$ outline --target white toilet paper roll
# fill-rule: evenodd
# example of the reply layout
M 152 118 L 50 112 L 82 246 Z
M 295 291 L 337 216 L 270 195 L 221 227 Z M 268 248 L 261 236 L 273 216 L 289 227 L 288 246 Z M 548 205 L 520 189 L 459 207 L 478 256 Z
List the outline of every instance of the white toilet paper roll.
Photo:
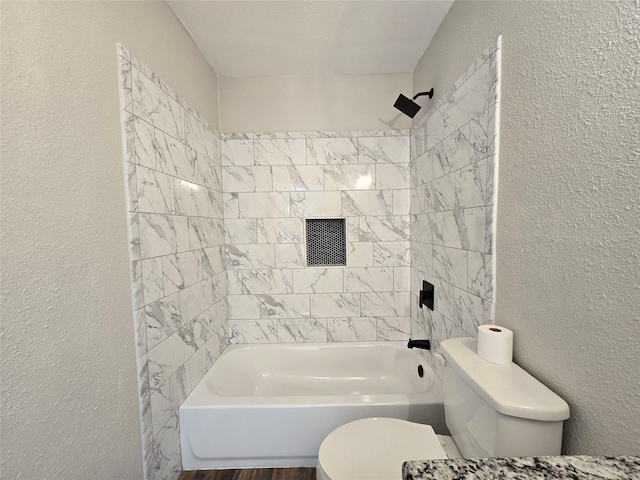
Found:
M 478 330 L 478 355 L 483 359 L 492 363 L 499 364 L 508 364 L 512 362 L 513 348 L 513 332 L 503 327 L 492 325 L 481 325 Z

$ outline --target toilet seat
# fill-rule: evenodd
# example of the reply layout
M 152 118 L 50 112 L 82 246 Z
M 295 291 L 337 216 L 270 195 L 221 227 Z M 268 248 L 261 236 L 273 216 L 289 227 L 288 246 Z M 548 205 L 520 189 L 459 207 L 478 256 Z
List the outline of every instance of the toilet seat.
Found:
M 321 444 L 318 459 L 317 480 L 381 480 L 400 479 L 402 475 L 402 463 L 409 460 L 448 458 L 438 437 L 431 426 L 390 418 L 368 418 L 348 423 L 331 432 Z

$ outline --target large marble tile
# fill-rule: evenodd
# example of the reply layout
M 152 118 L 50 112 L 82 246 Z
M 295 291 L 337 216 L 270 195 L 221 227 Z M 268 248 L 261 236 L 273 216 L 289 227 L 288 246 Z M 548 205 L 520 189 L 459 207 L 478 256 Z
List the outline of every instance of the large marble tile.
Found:
M 197 166 L 197 154 L 188 151 L 183 143 L 159 130 L 155 130 L 155 144 L 154 142 L 157 169 L 166 174 L 195 183 L 199 183 L 199 174 Z
M 498 156 L 496 155 L 490 157 L 485 160 L 486 164 L 486 181 L 485 196 L 484 200 L 486 205 L 497 205 L 497 193 L 498 171 Z
M 304 319 L 282 319 L 278 320 L 278 343 L 290 343 L 294 342 L 298 343 L 307 342 L 327 342 L 327 334 L 326 319 L 318 319 L 314 318 L 310 319 L 302 318 Z
M 293 289 L 294 293 L 338 293 L 343 291 L 343 279 L 342 268 L 330 267 L 332 268 L 317 268 L 293 269 Z
M 173 217 L 166 215 L 142 213 L 138 215 L 140 232 L 140 242 L 141 258 L 147 258 L 176 253 L 177 249 L 176 231 L 174 227 Z
M 243 138 L 237 139 L 221 139 L 221 158 L 222 166 L 232 167 L 235 166 L 249 166 L 254 165 L 254 151 L 253 138 Z
M 222 167 L 214 161 L 196 152 L 196 162 L 198 174 L 201 184 L 208 188 L 216 190 L 220 192 L 222 191 Z
M 167 463 L 162 471 L 157 475 L 155 480 L 177 480 L 182 472 L 181 455 L 181 451 L 179 446 L 178 449 L 174 453 L 171 458 Z
M 435 159 L 426 152 L 411 163 L 410 177 L 410 187 L 415 187 L 423 184 L 433 179 L 434 178 L 433 167 L 433 160 Z
M 201 154 L 208 158 L 212 158 L 212 154 L 211 147 L 213 146 L 213 142 L 212 138 L 213 134 L 211 130 L 191 114 L 185 113 L 185 139 L 187 144 Z
M 410 153 L 412 161 L 416 159 L 425 153 L 426 149 L 426 145 L 425 141 L 426 137 L 426 122 L 421 121 L 411 129 L 410 140 Z
M 403 267 L 394 267 L 394 291 L 398 292 L 409 291 L 410 289 L 410 270 L 411 270 L 409 266 L 405 266 Z
M 410 335 L 410 318 L 407 316 L 403 317 L 376 317 L 377 341 L 389 340 L 408 340 Z
M 376 189 L 406 189 L 410 187 L 409 176 L 409 163 L 396 163 L 394 164 L 377 164 L 375 167 Z
M 410 266 L 410 248 L 409 241 L 401 241 L 399 242 L 378 242 L 374 243 L 374 264 L 377 266 Z
M 257 220 L 252 218 L 250 219 L 227 219 L 224 221 L 225 229 L 225 242 L 228 244 L 253 244 L 257 243 Z
M 285 294 L 294 293 L 293 283 L 295 278 L 291 269 L 257 269 L 255 270 L 242 270 L 242 276 L 243 290 L 248 293 L 253 294 Z
M 327 340 L 330 342 L 346 342 L 369 341 L 375 341 L 377 337 L 376 319 L 372 318 L 326 318 L 327 326 Z
M 358 139 L 358 145 L 359 163 L 408 163 L 410 160 L 410 141 L 408 136 L 400 136 L 398 137 L 368 137 Z
M 289 217 L 292 210 L 293 195 L 304 195 L 306 194 L 273 192 L 271 193 L 239 193 L 238 214 L 240 218 L 266 218 Z M 305 195 L 312 195 L 310 193 Z
M 407 214 L 406 216 L 372 216 L 360 217 L 360 240 L 365 241 L 381 242 L 409 240 L 409 224 L 410 218 Z
M 195 352 L 195 347 L 189 331 L 181 329 L 174 333 L 166 339 L 153 348 L 149 349 L 148 356 L 150 385 L 152 389 L 156 389 L 169 379 L 174 372 Z
M 337 217 L 341 215 L 341 192 L 335 191 L 326 191 L 324 192 L 293 192 L 290 194 L 291 202 L 291 212 L 292 216 L 303 217 Z M 287 215 L 279 215 L 282 216 L 289 216 Z
M 120 60 L 118 63 L 118 70 L 120 85 L 119 89 L 120 91 L 120 106 L 123 113 L 133 113 L 132 84 L 132 67 L 130 62 L 127 57 L 120 55 Z
M 196 348 L 201 349 L 211 337 L 219 327 L 217 324 L 216 311 L 216 305 L 220 305 L 217 303 L 198 316 L 193 320 L 192 327 L 193 335 Z
M 393 215 L 407 215 L 410 213 L 411 191 L 410 189 L 398 189 L 393 191 L 393 207 L 392 211 Z
M 489 155 L 489 140 L 488 136 L 489 120 L 489 109 L 482 112 L 470 120 L 469 125 L 469 135 L 470 157 L 470 161 L 474 163 L 484 159 Z
M 153 435 L 155 437 L 159 434 L 164 426 L 171 417 L 173 413 L 171 402 L 169 381 L 162 386 L 152 392 L 150 398 L 151 404 Z
M 467 288 L 468 272 L 467 268 L 468 258 L 468 252 L 464 250 L 450 248 L 437 246 L 433 246 L 433 269 L 435 276 L 441 280 L 449 283 L 463 289 Z
M 311 138 L 307 139 L 307 164 L 331 165 L 352 164 L 358 163 L 357 138 L 333 138 Z
M 260 308 L 259 297 L 256 295 L 230 295 L 227 297 L 228 309 L 228 315 L 229 319 L 260 319 Z
M 482 207 L 460 210 L 456 210 L 452 212 L 444 212 L 443 219 L 443 240 L 444 244 L 453 248 L 459 248 L 479 252 L 485 252 L 485 219 L 486 209 Z
M 206 354 L 206 349 L 201 348 L 184 363 L 187 389 L 187 395 L 192 391 L 195 386 L 203 377 L 207 373 Z
M 137 68 L 132 68 L 132 87 L 133 113 L 138 117 L 144 120 L 177 139 L 184 139 L 184 129 L 183 110 L 179 103 L 161 90 L 161 88 L 140 72 Z
M 206 193 L 208 202 L 208 216 L 215 218 L 222 219 L 224 215 L 223 197 L 222 192 L 210 189 L 206 189 Z
M 304 224 L 304 220 L 300 218 L 275 218 L 271 219 L 257 219 L 257 229 L 258 243 L 299 243 L 303 242 Z
M 224 262 L 224 247 L 220 245 L 220 246 L 211 247 L 202 249 L 202 264 L 203 278 L 212 275 L 221 273 L 225 269 Z
M 393 212 L 393 192 L 386 190 L 371 190 L 367 191 L 347 191 L 341 193 L 342 203 L 342 216 L 367 216 L 371 215 L 384 216 L 390 216 Z
M 136 353 L 136 356 L 139 357 L 146 354 L 147 350 L 146 327 L 145 316 L 144 311 L 141 307 L 133 311 L 134 323 L 134 337 Z
M 229 340 L 231 344 L 275 343 L 278 341 L 278 327 L 277 320 L 273 319 L 263 319 L 259 320 L 229 320 Z
M 471 336 L 477 336 L 477 330 L 480 325 L 484 324 L 484 316 L 485 310 L 484 301 L 480 298 L 465 291 L 454 287 L 453 292 L 454 301 L 453 310 L 454 310 L 453 317 L 454 324 Z
M 426 125 L 426 148 L 427 152 L 444 139 L 444 124 L 445 120 L 444 111 L 444 106 L 437 109 L 427 118 Z
M 466 208 L 482 206 L 486 204 L 487 194 L 487 161 L 481 161 L 469 165 L 455 172 L 455 208 Z
M 374 242 L 347 242 L 347 267 L 374 267 L 373 250 Z
M 273 190 L 278 192 L 287 191 L 320 191 L 324 189 L 324 171 L 321 166 L 307 165 L 303 166 L 295 165 L 287 166 L 275 166 L 271 167 L 273 172 Z
M 261 318 L 310 318 L 310 305 L 309 296 L 305 294 L 290 294 L 286 295 L 259 295 Z
M 370 190 L 375 188 L 376 179 L 375 175 L 375 166 L 365 165 L 328 165 L 324 167 L 325 190 Z
M 226 267 L 229 269 L 244 269 L 271 268 L 275 267 L 274 245 L 266 244 L 256 244 L 252 245 L 226 245 Z
M 412 267 L 423 273 L 433 274 L 433 247 L 432 245 L 419 242 L 414 242 L 411 246 L 411 253 Z
M 180 307 L 180 298 L 178 292 L 151 303 L 144 308 L 144 316 L 146 328 L 146 334 L 147 348 L 151 349 L 167 338 L 177 332 L 184 324 Z
M 393 269 L 389 267 L 385 268 L 379 267 L 372 267 L 356 268 L 348 267 L 344 269 L 344 286 L 345 292 L 368 292 L 393 291 Z
M 304 244 L 274 244 L 275 254 L 275 268 L 289 268 L 306 267 L 306 249 Z
M 255 139 L 306 139 L 306 132 L 255 132 L 254 135 Z
M 175 217 L 176 219 L 187 218 L 188 228 L 175 230 L 178 232 L 187 232 L 189 242 L 188 249 L 197 249 L 217 246 L 224 243 L 224 225 L 222 219 L 217 219 L 198 217 Z
M 155 128 L 151 125 L 135 116 L 131 116 L 131 123 L 127 126 L 133 129 L 131 131 L 127 129 L 128 133 L 133 135 L 133 139 L 124 142 L 128 149 L 132 149 L 132 154 L 131 161 L 144 167 L 156 169 L 156 143 Z
M 177 416 L 177 412 L 170 417 L 170 418 L 153 441 L 154 460 L 154 465 L 155 475 L 158 476 L 162 472 L 169 462 L 175 452 L 179 447 L 180 442 L 179 435 L 179 424 Z
M 152 302 L 165 296 L 163 285 L 163 274 L 162 261 L 161 256 L 147 259 L 141 261 L 142 273 L 142 283 L 144 298 L 144 303 L 147 304 Z
M 362 316 L 388 317 L 394 317 L 395 316 L 402 317 L 410 315 L 409 296 L 409 292 L 367 292 L 362 294 L 361 302 Z
M 209 216 L 210 204 L 206 189 L 199 185 L 186 180 L 174 178 L 175 212 L 179 215 L 205 217 Z
M 357 138 L 359 131 L 315 131 L 313 132 L 306 132 L 305 134 L 307 139 L 311 139 L 324 138 L 328 139 L 333 138 Z
M 445 113 L 445 123 L 444 132 L 445 136 L 450 134 L 466 123 L 471 119 L 486 109 L 489 98 L 489 63 L 485 62 L 456 90 L 450 96 L 447 103 Z
M 443 140 L 443 148 L 449 170 L 444 172 L 447 173 L 457 170 L 469 164 L 470 160 L 469 133 L 469 125 L 465 124 Z
M 273 189 L 273 182 L 272 167 L 268 166 L 242 166 L 226 167 L 222 167 L 222 181 L 225 192 L 271 192 Z
M 223 195 L 223 212 L 225 218 L 239 218 L 239 193 L 235 192 L 233 193 L 229 193 L 225 192 Z
M 354 293 L 338 293 L 336 294 L 310 294 L 310 300 L 311 314 L 312 318 L 331 317 L 360 317 L 360 294 Z
M 213 291 L 211 282 L 208 280 L 203 280 L 182 290 L 179 292 L 180 300 L 180 309 L 184 322 L 187 323 L 191 321 L 213 305 Z
M 256 165 L 302 165 L 306 163 L 306 156 L 305 139 L 288 139 L 258 139 L 254 140 L 255 157 L 254 158 Z

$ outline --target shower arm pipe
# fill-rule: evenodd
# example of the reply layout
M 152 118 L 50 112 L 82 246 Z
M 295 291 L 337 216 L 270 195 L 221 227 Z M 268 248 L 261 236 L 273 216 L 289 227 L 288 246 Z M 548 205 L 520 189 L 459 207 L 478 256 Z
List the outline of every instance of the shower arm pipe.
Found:
M 418 97 L 427 95 L 430 99 L 432 98 L 434 93 L 434 89 L 432 88 L 428 91 L 424 92 L 420 92 L 413 96 L 413 100 L 416 100 Z

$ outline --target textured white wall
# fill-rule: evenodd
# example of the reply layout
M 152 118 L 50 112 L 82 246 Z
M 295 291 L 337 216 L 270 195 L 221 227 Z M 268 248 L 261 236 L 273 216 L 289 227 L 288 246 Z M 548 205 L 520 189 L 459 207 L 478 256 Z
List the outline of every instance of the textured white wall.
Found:
M 219 77 L 221 132 L 279 132 L 406 129 L 411 127 L 411 120 L 393 107 L 398 94 L 412 95 L 412 73 L 402 74 L 309 76 L 272 76 L 239 78 L 231 77 Z
M 415 89 L 435 87 L 437 96 L 447 91 L 459 75 L 498 34 L 503 34 L 500 185 L 498 198 L 496 322 L 515 330 L 515 360 L 569 401 L 573 417 L 567 422 L 564 448 L 567 453 L 596 454 L 640 453 L 640 387 L 637 370 L 640 363 L 640 238 L 640 192 L 638 118 L 640 107 L 639 70 L 640 4 L 637 0 L 620 2 L 575 0 L 559 2 L 455 2 L 415 71 Z
M 112 2 L 34 3 L 2 1 L 2 405 L 2 478 L 60 478 L 139 479 L 142 475 L 140 427 L 136 397 L 136 367 L 134 351 L 118 90 L 116 42 L 120 41 L 142 57 L 189 102 L 198 106 L 212 124 L 217 125 L 217 79 L 165 2 Z

